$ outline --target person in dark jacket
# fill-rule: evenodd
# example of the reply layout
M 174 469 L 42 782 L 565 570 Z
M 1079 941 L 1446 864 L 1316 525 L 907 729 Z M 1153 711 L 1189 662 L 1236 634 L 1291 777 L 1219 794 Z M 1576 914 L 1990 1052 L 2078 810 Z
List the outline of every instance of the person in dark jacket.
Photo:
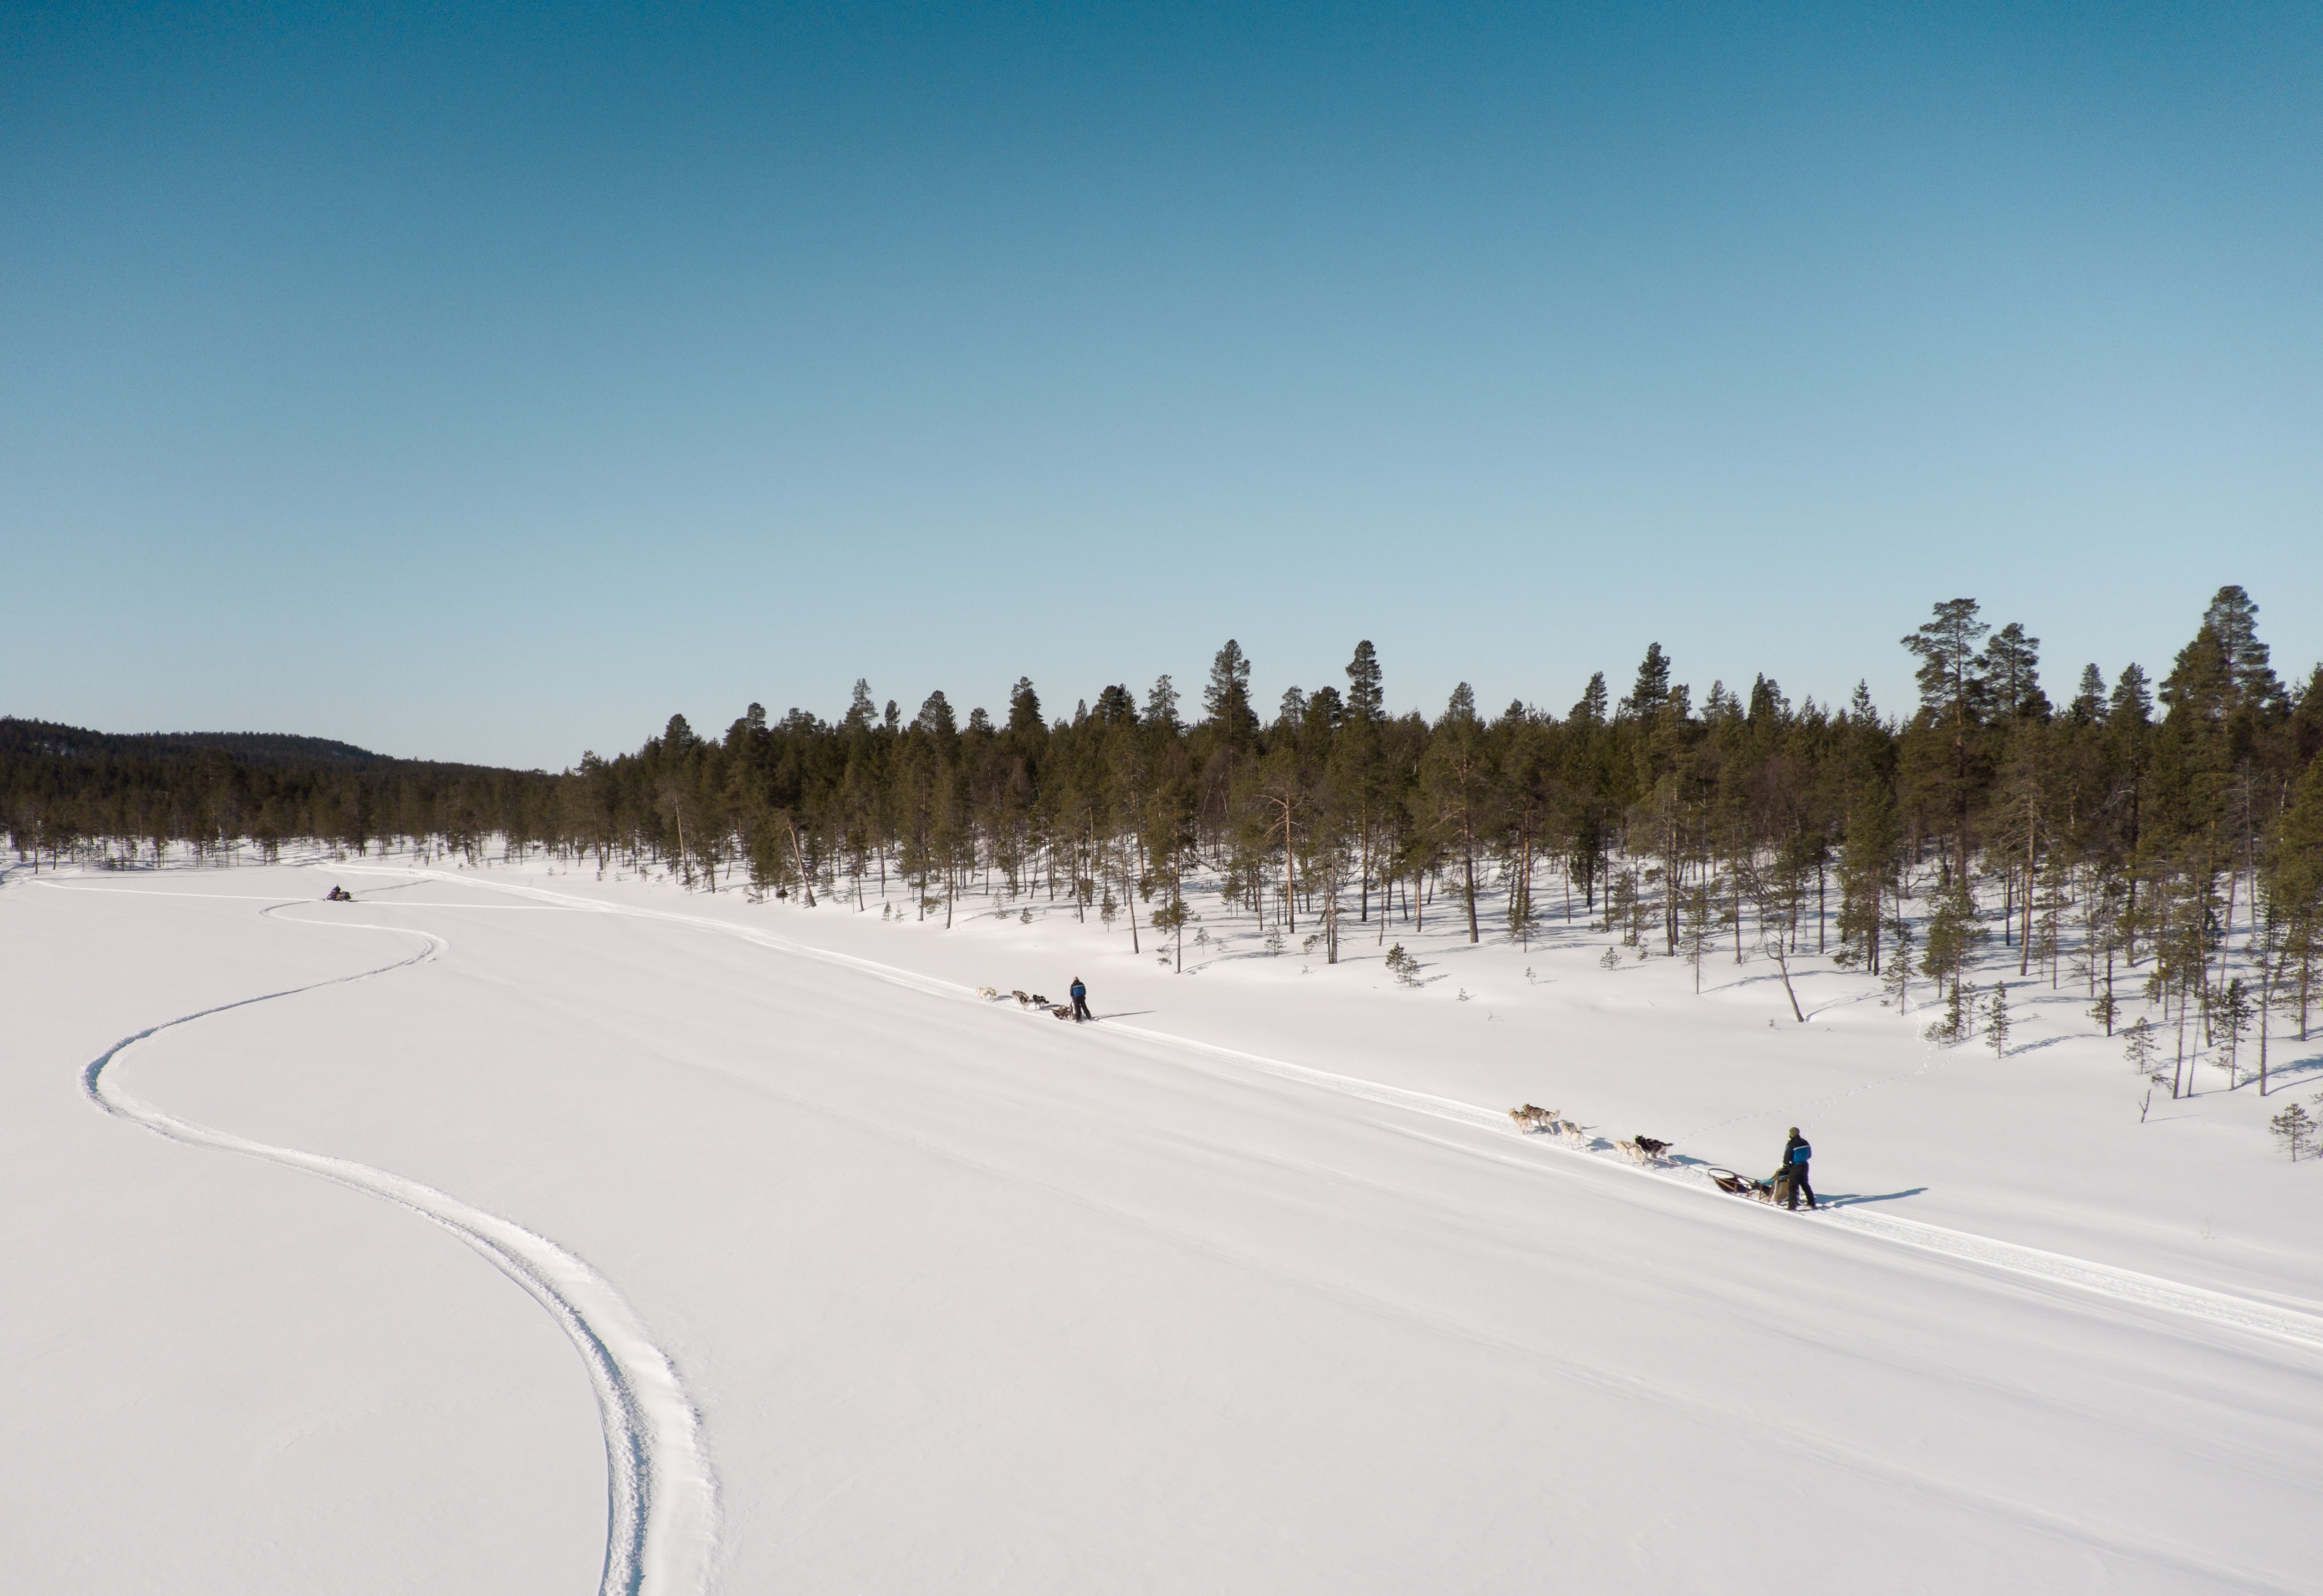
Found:
M 1070 986 L 1070 994 L 1073 1005 L 1075 1023 L 1094 1019 L 1086 1003 L 1087 989 L 1079 977 L 1074 977 Z
M 1790 1127 L 1783 1156 L 1782 1169 L 1777 1173 L 1777 1181 L 1781 1189 L 1777 1196 L 1789 1209 L 1795 1210 L 1801 1193 L 1805 1196 L 1811 1212 L 1818 1207 L 1810 1179 L 1811 1144 L 1801 1135 L 1798 1126 Z

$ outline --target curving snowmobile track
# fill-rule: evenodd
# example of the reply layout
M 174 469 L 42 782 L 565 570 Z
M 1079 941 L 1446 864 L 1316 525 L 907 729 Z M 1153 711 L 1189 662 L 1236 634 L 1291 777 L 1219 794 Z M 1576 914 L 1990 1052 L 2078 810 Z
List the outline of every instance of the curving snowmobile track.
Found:
M 2323 1347 L 2323 1317 L 2227 1293 L 1975 1234 L 1833 1205 L 1816 1214 L 1795 1216 L 1806 1223 L 1992 1270 L 2312 1349 Z M 1278 1059 L 1110 1020 L 1102 1030 L 1324 1091 L 1520 1139 L 1550 1157 L 1586 1160 L 1611 1171 L 1683 1187 L 1729 1206 L 1738 1200 L 1721 1194 L 1697 1169 L 1679 1164 L 1641 1168 L 1615 1159 L 1609 1149 L 1573 1150 L 1515 1132 L 1505 1111 Z M 932 995 L 978 1002 L 969 986 L 858 957 L 813 947 L 717 918 L 614 903 L 551 890 L 422 867 L 338 866 L 334 868 L 361 874 L 425 877 L 518 895 L 570 909 L 661 921 L 733 936 L 759 946 L 846 968 Z
M 372 977 L 431 960 L 448 945 L 442 938 L 411 928 L 333 920 L 329 928 L 382 931 L 425 939 L 418 952 L 373 968 L 220 1004 L 158 1023 L 116 1042 L 82 1070 L 82 1088 L 96 1107 L 174 1141 L 253 1157 L 297 1169 L 397 1204 L 450 1231 L 504 1273 L 556 1317 L 586 1365 L 600 1410 L 608 1463 L 608 1529 L 599 1596 L 692 1596 L 708 1589 L 717 1545 L 719 1513 L 715 1480 L 694 1410 L 671 1363 L 620 1293 L 583 1261 L 552 1241 L 424 1184 L 348 1160 L 264 1143 L 178 1118 L 134 1096 L 110 1069 L 129 1050 L 163 1032 L 240 1008 Z M 263 914 L 293 905 L 279 902 Z

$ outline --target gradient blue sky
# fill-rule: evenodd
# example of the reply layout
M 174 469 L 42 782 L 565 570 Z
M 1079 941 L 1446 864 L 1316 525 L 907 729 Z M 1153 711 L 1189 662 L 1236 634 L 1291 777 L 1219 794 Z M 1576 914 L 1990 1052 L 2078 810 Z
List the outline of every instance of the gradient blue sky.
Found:
M 2046 683 L 2061 698 L 2086 660 L 2164 668 L 2222 582 L 2249 586 L 2280 668 L 2302 674 L 2323 651 L 2323 20 L 2300 6 L 1210 7 L 50 8 L 17 3 L 0 23 L 0 711 L 106 728 L 295 729 L 404 754 L 549 766 L 638 744 L 675 710 L 715 730 L 753 701 L 835 715 L 858 674 L 910 710 L 935 685 L 964 711 L 1029 673 L 1051 711 L 1168 670 L 1190 694 L 1229 634 L 1254 657 L 1258 696 L 1336 681 L 1357 637 L 1377 641 L 1394 705 L 1438 710 L 1456 680 L 1563 712 L 1594 668 L 1623 685 L 1657 638 L 1700 697 L 1714 676 L 1906 706 L 1910 662 L 1896 642 L 1939 600 L 1967 593 L 2043 637 Z

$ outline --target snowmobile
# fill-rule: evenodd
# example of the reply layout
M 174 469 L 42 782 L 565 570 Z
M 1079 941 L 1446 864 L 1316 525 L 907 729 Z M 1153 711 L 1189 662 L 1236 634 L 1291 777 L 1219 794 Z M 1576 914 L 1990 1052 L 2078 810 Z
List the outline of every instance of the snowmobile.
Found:
M 326 901 L 338 902 L 353 902 L 353 894 L 343 886 L 334 885 L 326 895 Z

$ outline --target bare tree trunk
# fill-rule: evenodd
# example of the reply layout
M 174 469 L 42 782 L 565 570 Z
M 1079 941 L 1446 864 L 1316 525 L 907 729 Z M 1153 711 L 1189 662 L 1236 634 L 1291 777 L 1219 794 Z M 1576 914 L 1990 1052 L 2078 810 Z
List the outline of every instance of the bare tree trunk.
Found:
M 2029 973 L 2036 859 L 2035 848 L 2036 830 L 2028 803 L 2027 824 L 2027 846 L 2025 862 L 2025 875 L 2020 937 L 2020 979 Z

